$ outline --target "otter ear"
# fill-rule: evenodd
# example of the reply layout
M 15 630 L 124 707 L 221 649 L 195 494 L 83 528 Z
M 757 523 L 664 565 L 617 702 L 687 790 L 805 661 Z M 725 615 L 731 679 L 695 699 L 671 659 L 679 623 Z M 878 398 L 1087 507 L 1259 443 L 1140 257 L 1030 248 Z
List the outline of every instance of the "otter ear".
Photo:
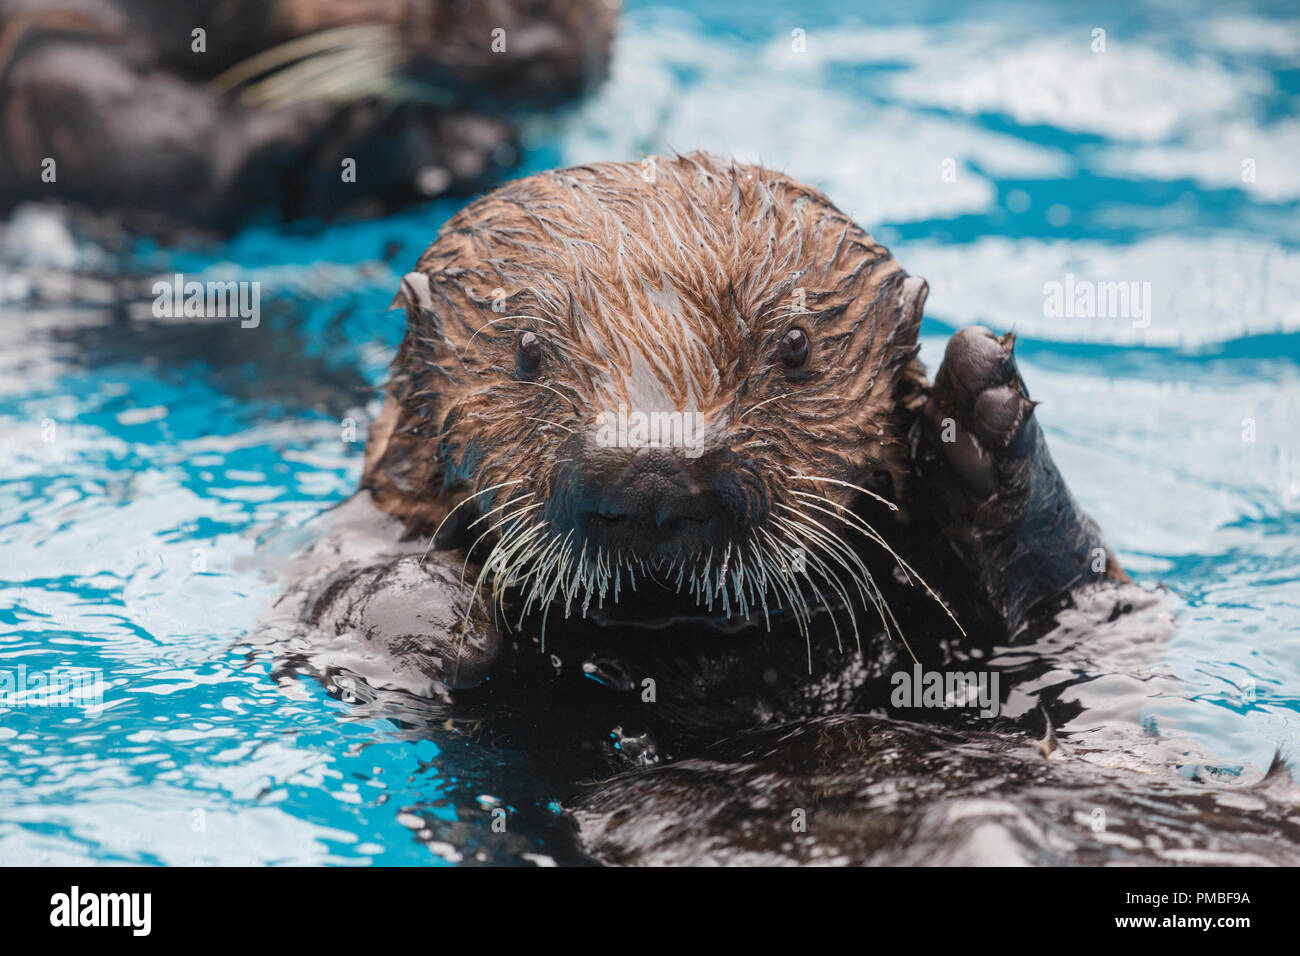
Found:
M 427 274 L 417 271 L 413 271 L 405 275 L 401 281 L 401 288 L 390 307 L 404 306 L 409 323 L 414 323 L 419 319 L 436 324 L 436 314 L 433 306 L 431 280 Z
M 903 281 L 899 295 L 898 304 L 901 324 L 905 327 L 915 336 L 920 326 L 924 304 L 928 295 L 928 282 L 919 276 L 907 276 Z

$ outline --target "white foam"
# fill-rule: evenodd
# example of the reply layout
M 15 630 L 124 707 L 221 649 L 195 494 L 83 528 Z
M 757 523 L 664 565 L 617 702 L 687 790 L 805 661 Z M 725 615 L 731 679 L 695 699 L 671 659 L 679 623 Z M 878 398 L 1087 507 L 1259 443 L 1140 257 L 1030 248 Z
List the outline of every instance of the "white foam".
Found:
M 1300 198 L 1300 121 L 1289 117 L 1264 127 L 1251 118 L 1225 118 L 1195 129 L 1176 143 L 1155 143 L 1104 147 L 1091 157 L 1089 162 L 1100 171 L 1115 175 L 1162 180 L 1189 178 L 1206 187 L 1242 189 L 1258 200 L 1269 202 L 1291 201 Z M 1243 164 L 1250 161 L 1249 175 Z
M 1026 38 L 1014 46 L 978 55 L 970 49 L 940 50 L 913 69 L 898 74 L 891 88 L 902 101 L 972 114 L 1002 114 L 1023 125 L 1041 125 L 1141 142 L 1158 142 L 1174 134 L 1240 111 L 1250 97 L 1262 94 L 1271 87 L 1266 77 L 1256 72 L 1231 71 L 1203 53 L 1180 57 L 1114 37 L 1108 38 L 1106 52 L 1093 52 L 1088 32 L 1081 30 L 1076 37 Z
M 1074 165 L 1065 153 L 973 126 L 963 119 L 921 114 L 907 107 L 883 104 L 851 92 L 840 92 L 812 57 L 789 62 L 770 52 L 760 55 L 738 42 L 704 37 L 659 14 L 654 22 L 623 30 L 610 82 L 558 131 L 564 164 L 634 158 L 671 149 L 686 153 L 699 147 L 783 170 L 819 188 L 864 225 L 949 217 L 986 210 L 997 196 L 990 176 L 1045 178 L 1067 175 Z M 951 158 L 957 176 L 946 182 L 942 163 Z

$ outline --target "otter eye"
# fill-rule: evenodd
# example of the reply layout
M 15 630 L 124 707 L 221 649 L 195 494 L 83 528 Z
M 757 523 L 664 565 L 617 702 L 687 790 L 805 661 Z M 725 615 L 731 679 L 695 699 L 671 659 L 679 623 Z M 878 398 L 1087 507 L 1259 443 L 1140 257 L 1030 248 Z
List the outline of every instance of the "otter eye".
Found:
M 787 373 L 799 372 L 805 368 L 810 356 L 810 343 L 808 335 L 803 328 L 796 326 L 786 332 L 780 342 L 778 351 L 780 360 Z
M 528 376 L 536 372 L 540 364 L 542 355 L 541 340 L 536 334 L 530 331 L 524 331 L 518 338 L 516 350 L 516 364 L 518 373 L 523 376 Z

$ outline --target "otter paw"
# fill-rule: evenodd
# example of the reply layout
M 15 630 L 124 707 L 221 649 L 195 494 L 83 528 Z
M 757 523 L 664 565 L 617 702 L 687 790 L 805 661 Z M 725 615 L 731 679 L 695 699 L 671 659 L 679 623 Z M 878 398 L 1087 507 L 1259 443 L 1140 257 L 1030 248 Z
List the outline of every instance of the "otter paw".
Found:
M 958 331 L 950 339 L 922 414 L 932 442 L 971 493 L 985 500 L 1003 490 L 1003 465 L 1034 454 L 1039 433 L 1028 427 L 1036 404 L 1030 398 L 1014 360 L 1014 333 L 998 336 L 984 326 L 971 326 Z
M 377 687 L 389 687 L 427 694 L 429 681 L 452 690 L 473 687 L 482 681 L 497 658 L 503 642 L 500 634 L 476 607 L 468 606 L 471 598 L 460 585 L 457 567 L 435 555 L 425 562 L 409 554 L 378 566 L 345 569 L 332 579 L 310 608 L 307 622 L 324 633 L 339 638 L 349 667 Z
M 997 336 L 984 327 L 973 326 L 953 334 L 922 411 L 915 460 L 920 495 L 936 518 L 941 533 L 952 544 L 1011 633 L 1017 633 L 1034 608 L 1101 577 L 1125 581 L 1125 575 L 1092 522 L 1077 504 L 1054 463 L 1013 356 L 1014 335 Z

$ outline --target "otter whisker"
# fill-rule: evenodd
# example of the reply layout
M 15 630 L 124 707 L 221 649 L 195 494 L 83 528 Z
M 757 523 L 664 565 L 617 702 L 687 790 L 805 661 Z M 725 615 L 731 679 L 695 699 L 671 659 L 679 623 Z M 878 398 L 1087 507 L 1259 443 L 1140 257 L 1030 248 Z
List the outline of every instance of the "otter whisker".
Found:
M 513 513 L 502 518 L 479 538 L 480 541 L 494 530 L 508 523 L 512 522 L 494 544 L 476 578 L 473 591 L 478 592 L 484 580 L 490 572 L 493 576 L 493 599 L 497 597 L 497 584 L 501 575 L 508 567 L 516 549 L 530 539 L 532 533 L 539 525 L 524 525 L 517 521 L 521 513 Z M 468 555 L 462 567 L 462 588 L 468 559 Z
M 367 49 L 344 49 L 315 55 L 248 85 L 241 92 L 240 97 L 246 104 L 263 107 L 284 107 L 309 99 L 345 102 L 370 97 L 381 97 L 403 89 L 403 96 L 410 96 L 419 86 L 401 81 L 398 75 L 402 56 L 395 45 L 374 44 Z
M 752 595 L 751 599 L 760 604 L 764 616 L 765 630 L 770 633 L 771 629 L 771 623 L 769 609 L 766 597 L 767 592 L 766 573 L 761 567 L 761 560 L 756 553 L 758 546 L 752 534 L 746 542 L 751 555 L 751 563 L 760 566 L 761 577 L 756 583 L 751 576 L 750 584 Z
M 516 581 L 520 576 L 529 581 L 528 593 L 524 595 L 518 623 L 521 627 L 524 619 L 536 603 L 542 600 L 554 572 L 559 566 L 558 562 L 552 561 L 550 556 L 560 548 L 561 540 L 552 532 L 541 539 L 516 563 L 523 571 L 516 570 Z M 543 625 L 546 619 L 544 614 Z
M 886 505 L 892 511 L 898 511 L 898 506 L 877 493 L 858 485 L 840 480 L 822 476 L 817 476 L 800 473 L 791 473 L 790 477 L 812 481 L 825 482 L 849 488 L 863 493 Z
M 760 609 L 763 613 L 765 628 L 770 634 L 770 616 L 766 598 L 766 583 L 763 577 L 759 561 L 755 553 L 756 547 L 752 535 L 746 539 L 743 547 L 750 559 L 747 568 L 749 595 L 751 604 Z
M 751 535 L 752 548 L 754 559 L 760 570 L 762 587 L 765 595 L 771 583 L 772 589 L 785 594 L 787 607 L 794 613 L 796 609 L 794 599 L 785 588 L 787 583 L 780 575 L 774 574 L 767 564 L 767 553 L 762 543 L 755 536 Z M 771 631 L 770 618 L 765 617 L 768 632 Z M 765 615 L 767 610 L 765 603 Z
M 603 609 L 605 597 L 613 586 L 613 582 L 616 577 L 616 565 L 612 565 L 613 557 L 612 552 L 607 552 L 602 548 L 598 554 L 601 559 L 602 576 L 601 581 L 600 602 L 598 606 Z
M 514 384 L 527 385 L 545 389 L 552 392 L 573 407 L 575 413 L 582 415 L 578 405 L 573 399 L 567 397 L 555 388 L 545 383 L 533 381 L 526 379 L 519 379 Z
M 340 99 L 357 99 L 367 95 L 382 95 L 405 85 L 398 78 L 401 55 L 397 37 L 387 25 L 359 24 L 318 31 L 296 38 L 243 60 L 214 79 L 214 85 L 227 93 L 247 83 L 241 95 L 245 102 L 284 106 L 308 97 L 328 98 L 330 94 L 345 93 Z
M 911 584 L 913 576 L 919 582 L 928 594 L 945 612 L 962 636 L 966 636 L 966 632 L 949 607 L 921 575 L 892 548 L 881 535 L 858 515 L 842 505 L 827 498 L 819 498 L 845 514 L 844 518 L 834 515 L 838 520 L 858 526 L 858 530 L 885 549 L 898 564 Z M 808 495 L 791 490 L 796 494 L 806 497 L 821 497 Z M 825 509 L 817 508 L 829 514 Z
M 551 557 L 560 547 L 562 540 L 552 532 L 545 536 L 519 563 L 528 562 L 526 577 L 529 581 L 529 589 L 522 602 L 518 625 L 522 627 L 522 622 L 534 605 L 543 600 L 558 562 Z M 543 642 L 545 632 L 546 612 L 543 616 Z M 549 603 L 544 611 L 549 612 Z M 549 596 L 544 599 L 549 601 Z
M 505 587 L 501 584 L 503 577 L 511 568 L 512 563 L 519 550 L 527 545 L 537 533 L 545 528 L 541 522 L 526 526 L 516 525 L 509 529 L 497 543 L 480 573 L 475 585 L 477 591 L 488 572 L 492 572 L 492 594 L 494 606 L 502 610 Z
M 914 662 L 919 662 L 883 593 L 866 567 L 857 551 L 849 546 L 843 539 L 814 519 L 784 505 L 786 509 L 798 514 L 802 520 L 807 533 L 822 541 L 828 550 L 827 554 L 835 557 L 858 582 L 861 593 L 861 583 L 866 582 L 868 593 L 864 596 L 877 610 L 887 635 L 892 636 L 896 634 Z M 860 568 L 860 575 L 854 572 L 844 562 L 845 555 Z
M 543 527 L 542 523 L 536 522 L 525 527 L 517 520 L 534 510 L 534 506 L 518 509 L 502 519 L 500 523 L 514 522 L 490 553 L 489 561 L 496 560 L 497 566 L 492 578 L 492 592 L 495 608 L 494 615 L 504 612 L 504 598 L 506 591 L 512 584 L 519 564 L 525 559 L 521 556 L 533 548 L 537 531 Z
M 577 562 L 573 568 L 573 578 L 572 591 L 577 597 L 578 585 L 582 584 L 582 596 L 589 599 L 590 593 L 586 587 L 586 547 L 590 542 L 584 537 L 582 541 L 582 548 L 578 549 Z M 564 617 L 567 618 L 569 613 L 568 605 L 564 605 Z M 582 606 L 582 614 L 586 615 L 586 602 Z
M 481 490 L 467 496 L 450 509 L 435 529 L 422 555 L 419 565 L 422 566 L 432 545 L 445 524 L 456 511 L 470 501 L 474 501 L 483 494 L 507 486 L 524 483 L 522 478 L 497 484 Z M 531 491 L 528 496 L 532 496 Z
M 598 606 L 603 606 L 604 582 L 604 575 L 602 567 L 602 549 L 598 546 L 595 556 L 585 564 L 584 583 L 584 588 L 586 592 L 582 609 L 582 616 L 586 617 L 593 597 L 597 599 Z
M 793 544 L 804 549 L 805 555 L 805 568 L 809 562 L 813 563 L 829 587 L 839 595 L 842 603 L 848 612 L 853 626 L 855 638 L 857 637 L 856 617 L 852 610 L 852 605 L 838 578 L 825 564 L 817 554 L 811 543 L 798 533 L 797 528 L 783 519 L 777 518 L 778 523 L 782 524 L 782 531 Z M 832 606 L 826 601 L 825 595 L 805 569 L 804 575 L 815 592 L 822 607 L 827 610 L 835 633 L 838 651 L 842 652 L 842 638 L 836 615 Z M 860 637 L 856 645 L 860 647 Z
M 554 536 L 554 557 L 550 561 L 545 580 L 545 589 L 539 604 L 544 607 L 543 625 L 551 608 L 562 589 L 565 580 L 569 558 L 570 542 L 574 531 L 570 530 L 562 537 Z
M 783 503 L 779 503 L 779 507 L 797 516 L 803 523 L 816 529 L 819 537 L 838 551 L 848 556 L 857 567 L 857 572 L 851 571 L 856 577 L 859 572 L 872 591 L 878 594 L 880 589 L 875 586 L 874 579 L 858 552 L 831 529 L 805 513 Z M 814 510 L 825 511 L 813 505 Z
M 897 624 L 882 592 L 862 560 L 861 555 L 841 538 L 824 525 L 813 518 L 788 506 L 782 506 L 800 515 L 802 520 L 815 526 L 831 539 L 832 546 L 850 557 L 860 568 L 873 593 L 872 601 L 880 615 L 887 634 L 890 634 L 890 620 Z M 889 552 L 889 546 L 864 522 L 860 522 L 867 528 L 863 532 L 870 540 L 877 541 Z M 815 510 L 835 516 L 816 505 L 810 505 Z M 899 628 L 898 636 L 906 646 L 906 639 Z M 848 524 L 854 530 L 863 531 L 854 525 Z M 888 613 L 889 620 L 885 620 Z
M 527 513 L 544 506 L 545 502 L 536 502 L 526 507 L 504 516 L 482 533 L 465 552 L 466 558 L 462 565 L 460 584 L 464 587 L 465 571 L 470 556 L 478 545 L 487 537 L 509 522 Z M 485 568 L 502 546 L 508 536 L 504 536 L 497 541 L 484 564 Z
M 466 344 L 466 348 L 473 344 L 475 338 L 483 331 L 501 321 L 520 319 L 524 319 L 553 326 L 557 324 L 552 320 L 540 316 L 520 313 L 522 314 L 503 315 L 482 324 L 470 337 Z M 525 331 L 522 329 L 512 329 L 507 331 Z
M 857 551 L 851 547 L 835 534 L 822 539 L 831 553 L 853 562 L 861 572 L 854 574 L 855 581 L 859 584 L 860 591 L 865 589 L 864 602 L 873 606 L 879 616 L 886 635 L 892 637 L 891 623 L 893 617 L 883 593 L 866 567 Z M 899 636 L 906 647 L 907 642 L 900 630 Z M 809 521 L 807 516 L 800 516 Z
M 377 39 L 386 39 L 390 36 L 388 27 L 371 25 L 337 28 L 310 33 L 261 52 L 240 62 L 216 77 L 213 81 L 214 85 L 223 90 L 228 91 L 257 76 L 299 60 L 307 56 L 337 48 L 341 42 L 370 41 Z
M 468 623 L 469 616 L 474 600 L 482 601 L 482 585 L 488 573 L 493 571 L 498 563 L 499 549 L 502 541 L 507 540 L 511 537 L 509 530 L 494 546 L 487 559 L 479 570 L 471 591 L 471 599 L 468 603 L 462 626 Z M 461 580 L 461 588 L 464 589 L 464 577 L 468 562 L 468 553 L 465 561 L 462 565 Z M 494 607 L 493 618 L 496 621 L 496 612 Z
M 603 547 L 598 546 L 593 566 L 595 578 L 598 607 L 603 607 L 609 574 L 605 566 L 606 559 Z
M 777 400 L 788 397 L 793 393 L 785 392 L 768 398 L 756 403 L 743 411 L 736 418 L 737 423 L 743 420 L 746 415 L 764 405 Z
M 793 494 L 830 505 L 838 510 L 831 512 L 817 505 L 809 505 L 814 509 L 827 515 L 837 522 L 858 531 L 871 541 L 877 544 L 894 558 L 909 585 L 915 584 L 912 577 L 914 572 L 871 525 L 850 509 L 827 497 L 799 492 L 792 489 Z
M 576 434 L 574 429 L 562 424 L 545 419 L 533 416 L 522 416 L 527 420 L 535 421 L 545 425 L 563 429 L 571 434 Z
M 549 561 L 550 555 L 558 548 L 560 539 L 552 533 L 540 541 L 536 545 L 520 563 L 530 562 L 529 569 L 541 569 L 527 577 L 530 583 L 528 592 L 524 597 L 517 625 L 522 627 L 522 622 L 533 606 L 540 598 L 546 586 L 552 565 Z
M 896 634 L 914 661 L 919 662 L 893 612 L 879 587 L 874 585 L 874 579 L 872 582 L 875 594 L 878 600 L 873 601 L 881 617 L 887 635 Z M 847 548 L 841 540 L 840 547 Z M 856 556 L 856 560 L 861 561 L 860 556 Z M 852 549 L 846 549 L 855 554 Z
M 874 605 L 876 600 L 867 593 L 873 585 L 869 573 L 863 568 L 856 570 L 846 561 L 835 545 L 838 539 L 833 541 L 804 524 L 777 517 L 776 520 L 794 533 L 801 532 L 814 542 L 823 546 L 825 555 L 843 568 L 849 576 L 864 604 L 870 603 Z M 857 646 L 861 650 L 861 641 L 857 626 L 856 617 L 846 591 L 840 591 L 840 596 L 848 609 L 853 622 L 854 635 Z M 810 556 L 824 567 L 822 560 L 813 552 Z
M 542 626 L 542 641 L 544 646 L 546 624 L 556 593 L 562 585 L 565 575 L 570 547 L 570 540 L 573 533 L 571 529 L 565 536 L 559 549 L 556 566 L 552 576 L 553 580 L 545 597 Z
M 476 585 L 475 591 L 471 594 L 466 602 L 466 609 L 465 616 L 462 622 L 462 631 L 457 640 L 456 647 L 456 664 L 453 673 L 453 682 L 458 678 L 461 655 L 466 634 L 464 627 L 467 623 L 470 615 L 472 612 L 475 601 L 482 605 L 481 593 Z M 486 515 L 482 516 L 478 519 L 474 523 L 487 517 L 496 511 L 506 507 L 517 501 L 522 501 L 534 495 L 530 492 L 526 492 L 521 496 L 517 496 L 509 499 L 496 509 Z M 505 482 L 484 490 L 466 498 L 460 504 L 475 498 L 484 493 L 498 488 L 518 483 L 519 482 Z M 466 553 L 465 561 L 462 564 L 460 587 L 463 592 L 464 587 L 464 577 L 466 565 L 472 550 L 472 546 Z M 441 527 L 443 523 L 440 523 L 439 528 L 430 539 L 429 546 L 436 539 L 438 531 Z M 422 566 L 429 549 L 427 545 L 425 551 L 421 559 L 420 566 Z M 445 516 L 443 524 L 446 520 Z
M 784 595 L 787 604 L 806 640 L 810 640 L 808 625 L 811 618 L 795 577 L 795 572 L 791 571 L 786 555 L 791 550 L 786 546 L 777 547 L 777 543 L 764 529 L 764 534 L 773 553 L 772 558 L 781 562 L 771 579 L 776 585 L 780 593 Z
M 700 574 L 700 580 L 697 586 L 696 581 L 696 573 L 693 569 L 691 581 L 693 591 L 707 591 L 707 608 L 711 613 L 713 606 L 713 591 L 708 583 L 710 570 L 715 550 L 711 547 L 705 561 L 703 570 Z
M 514 496 L 496 507 L 481 515 L 466 526 L 467 530 L 474 527 L 505 508 L 534 496 L 533 492 L 525 492 L 520 495 Z M 538 502 L 533 507 L 541 506 L 545 502 Z
M 566 619 L 571 615 L 572 605 L 575 599 L 581 570 L 581 559 L 573 559 L 573 542 L 569 541 L 565 549 L 566 562 L 565 574 L 562 580 L 562 592 L 564 596 L 564 610 Z M 587 541 L 584 537 L 581 551 L 585 552 Z M 568 567 L 572 563 L 572 576 L 568 572 Z
M 812 614 L 803 595 L 793 581 L 779 577 L 778 581 L 793 602 L 792 609 L 795 613 L 796 619 L 808 645 L 808 661 L 810 669 L 812 665 L 811 650 L 811 626 Z M 759 530 L 775 551 L 781 550 L 777 541 L 765 527 Z M 806 572 L 801 572 L 806 579 Z
M 741 579 L 737 572 L 737 568 L 731 566 L 733 542 L 727 541 L 727 552 L 723 556 L 722 567 L 718 567 L 718 577 L 723 586 L 723 614 L 731 618 L 731 587 L 736 587 L 736 600 L 741 617 L 745 617 L 745 592 L 741 590 Z M 737 550 L 737 562 L 740 557 Z

